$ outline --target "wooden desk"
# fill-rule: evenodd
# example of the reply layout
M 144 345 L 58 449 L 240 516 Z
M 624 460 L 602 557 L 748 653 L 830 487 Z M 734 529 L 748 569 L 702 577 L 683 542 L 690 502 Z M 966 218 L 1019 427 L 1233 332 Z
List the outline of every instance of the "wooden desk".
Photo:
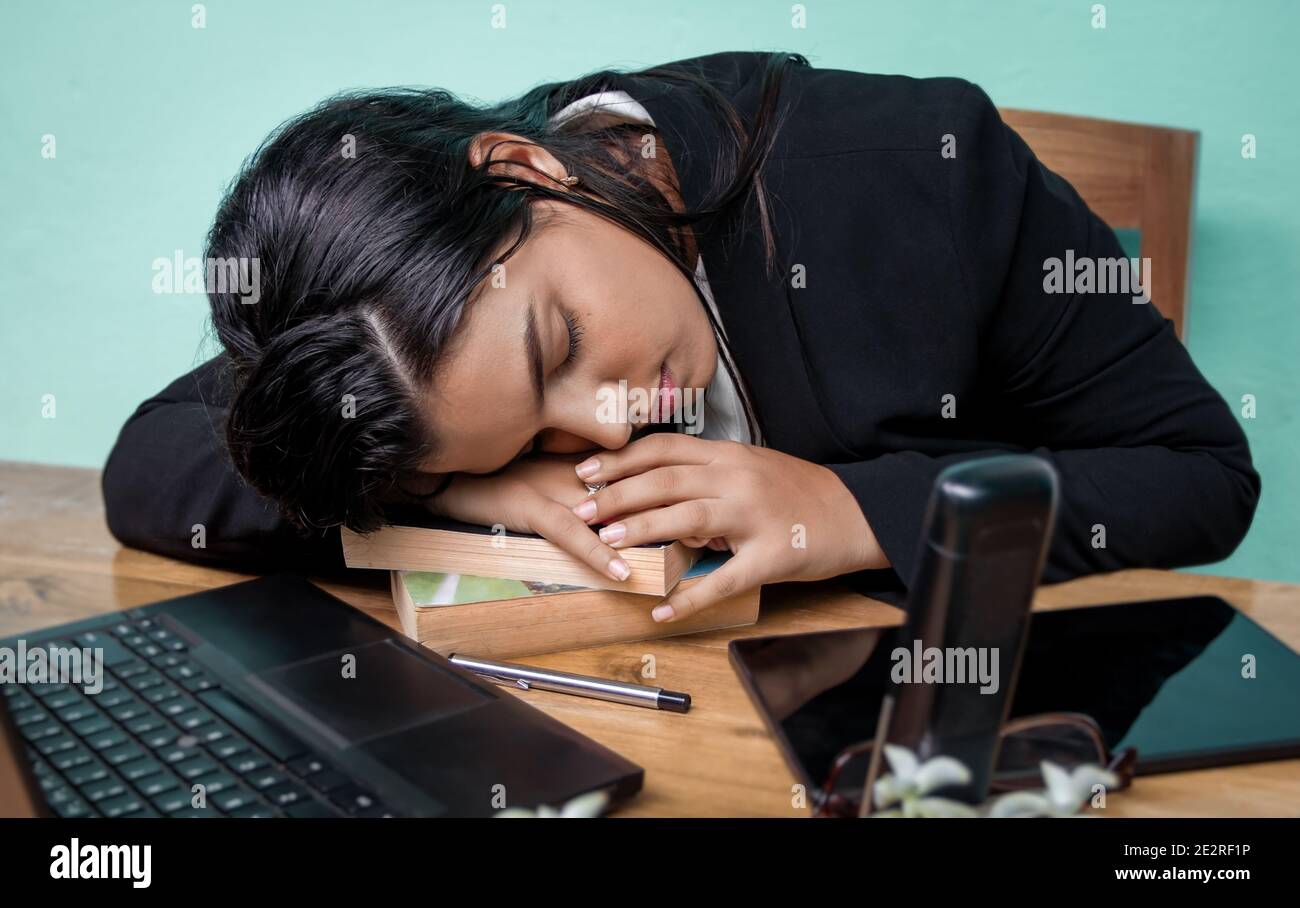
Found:
M 525 700 L 646 767 L 645 790 L 621 813 L 631 815 L 801 816 L 791 805 L 792 778 L 728 664 L 725 645 L 732 636 L 783 633 L 899 622 L 901 612 L 832 584 L 774 586 L 764 591 L 762 616 L 756 627 L 646 643 L 614 645 L 533 658 L 529 662 L 576 672 L 639 680 L 645 656 L 654 657 L 658 684 L 692 693 L 695 705 L 688 716 L 613 705 L 541 691 L 518 692 Z M 187 564 L 119 547 L 104 526 L 97 471 L 0 462 L 0 637 L 246 579 L 245 575 Z M 1300 760 L 1286 761 L 1139 778 L 1131 790 L 1112 796 L 1106 814 L 1130 816 L 1300 815 Z M 1075 581 L 1041 590 L 1036 608 L 1200 594 L 1218 594 L 1300 650 L 1300 587 L 1277 583 L 1141 570 Z M 358 572 L 355 581 L 322 583 L 329 591 L 396 628 L 397 622 L 382 572 Z

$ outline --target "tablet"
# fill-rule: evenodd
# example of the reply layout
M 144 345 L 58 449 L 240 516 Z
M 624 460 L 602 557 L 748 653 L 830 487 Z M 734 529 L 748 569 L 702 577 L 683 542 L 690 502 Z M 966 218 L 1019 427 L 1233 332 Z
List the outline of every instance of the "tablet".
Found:
M 1152 773 L 1300 756 L 1300 655 L 1220 598 L 1193 597 L 1034 612 L 1009 719 L 1055 712 L 1081 712 L 1095 719 L 1110 751 L 1137 748 L 1137 774 Z M 729 645 L 731 662 L 797 778 L 815 792 L 826 779 L 837 754 L 875 736 L 883 695 L 890 690 L 894 648 L 905 645 L 901 626 L 734 640 Z

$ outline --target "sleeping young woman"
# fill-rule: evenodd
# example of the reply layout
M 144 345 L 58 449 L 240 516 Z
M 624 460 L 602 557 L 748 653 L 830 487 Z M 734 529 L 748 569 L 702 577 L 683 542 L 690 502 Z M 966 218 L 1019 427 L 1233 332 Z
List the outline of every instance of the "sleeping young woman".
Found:
M 1042 165 L 978 87 L 956 78 L 916 79 L 813 68 L 799 54 L 719 53 L 631 74 L 605 71 L 482 107 L 443 91 L 389 90 L 342 95 L 285 124 L 249 160 L 223 200 L 209 238 L 208 262 L 258 262 L 256 294 L 210 286 L 213 325 L 225 351 L 142 404 L 123 429 L 103 473 L 108 525 L 122 543 L 171 555 L 248 567 L 322 569 L 342 563 L 337 528 L 373 529 L 392 505 L 414 502 L 454 518 L 542 535 L 611 578 L 627 576 L 620 548 L 668 538 L 732 551 L 733 557 L 703 583 L 648 604 L 656 620 L 673 621 L 755 584 L 855 574 L 902 589 L 909 581 L 933 479 L 948 464 L 998 452 L 1032 452 L 1059 471 L 1061 500 L 1044 580 L 1135 566 L 1169 567 L 1222 560 L 1248 531 L 1261 487 L 1241 427 L 1152 304 L 1134 304 L 1131 292 L 1053 293 L 1043 274 L 1051 258 L 1122 258 L 1117 238 L 1065 181 Z

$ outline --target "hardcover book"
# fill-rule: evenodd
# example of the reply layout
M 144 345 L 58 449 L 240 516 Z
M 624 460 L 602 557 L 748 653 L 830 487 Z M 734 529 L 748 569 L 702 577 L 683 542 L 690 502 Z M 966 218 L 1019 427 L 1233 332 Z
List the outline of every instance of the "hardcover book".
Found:
M 657 603 L 657 597 L 540 581 L 524 581 L 437 572 L 392 571 L 392 594 L 405 634 L 444 655 L 459 652 L 477 657 L 501 659 L 620 642 L 634 641 L 753 624 L 758 619 L 760 590 L 752 589 L 722 601 L 686 619 L 665 624 L 653 621 L 649 613 Z M 706 551 L 681 580 L 683 587 L 694 583 L 730 556 Z
M 596 571 L 541 536 L 509 533 L 417 512 L 398 515 L 395 523 L 363 536 L 344 527 L 341 533 L 344 558 L 347 567 L 471 575 L 477 578 L 513 579 L 526 576 L 538 582 L 657 596 L 667 596 L 695 559 L 697 551 L 677 542 L 632 547 L 617 550 L 632 570 L 628 579 L 622 582 Z

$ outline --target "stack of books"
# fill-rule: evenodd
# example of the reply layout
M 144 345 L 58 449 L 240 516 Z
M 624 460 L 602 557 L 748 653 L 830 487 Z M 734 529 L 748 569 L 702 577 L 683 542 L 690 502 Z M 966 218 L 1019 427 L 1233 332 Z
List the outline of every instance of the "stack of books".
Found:
M 344 559 L 348 567 L 389 570 L 393 597 L 405 635 L 445 655 L 458 652 L 482 658 L 499 659 L 755 624 L 759 608 L 759 589 L 747 590 L 683 620 L 658 624 L 649 613 L 674 587 L 692 585 L 727 559 L 728 554 L 692 549 L 674 542 L 620 549 L 620 554 L 632 569 L 628 580 L 619 582 L 595 571 L 542 537 L 502 532 L 427 515 L 404 515 L 394 524 L 364 535 L 342 530 Z

